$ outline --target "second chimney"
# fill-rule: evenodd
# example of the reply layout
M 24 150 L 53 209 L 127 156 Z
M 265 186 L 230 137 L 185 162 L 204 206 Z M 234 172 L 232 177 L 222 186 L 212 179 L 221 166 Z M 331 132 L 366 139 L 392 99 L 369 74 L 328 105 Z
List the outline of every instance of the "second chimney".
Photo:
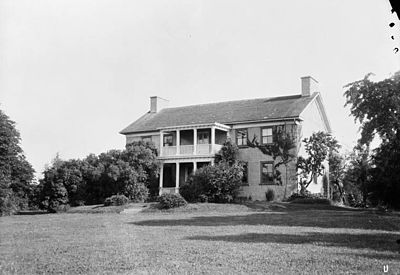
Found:
M 301 77 L 301 81 L 302 95 L 303 97 L 307 97 L 311 95 L 312 93 L 317 92 L 318 92 L 318 81 L 317 81 L 313 78 L 310 76 L 304 76 L 306 77 Z
M 160 97 L 156 96 L 152 96 L 151 98 L 150 96 L 150 112 L 152 113 L 156 113 L 162 109 L 168 106 L 169 101 Z

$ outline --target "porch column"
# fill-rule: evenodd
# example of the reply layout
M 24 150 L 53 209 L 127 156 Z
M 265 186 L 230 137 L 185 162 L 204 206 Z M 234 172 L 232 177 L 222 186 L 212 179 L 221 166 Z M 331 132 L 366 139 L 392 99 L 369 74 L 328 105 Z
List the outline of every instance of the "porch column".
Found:
M 176 130 L 176 154 L 179 155 L 180 153 L 180 130 Z
M 193 161 L 193 173 L 195 173 L 197 169 L 197 162 L 195 161 Z
M 193 154 L 196 155 L 197 153 L 197 128 L 193 129 Z
M 211 154 L 215 153 L 214 152 L 215 144 L 215 126 L 212 126 L 211 129 Z
M 180 163 L 178 161 L 176 164 L 176 180 L 175 193 L 178 193 L 179 189 L 179 178 L 180 172 L 179 174 L 180 169 L 179 171 L 180 167 Z
M 159 156 L 162 156 L 163 146 L 163 138 L 164 134 L 163 136 L 164 132 L 162 131 L 160 131 L 160 143 Z
M 164 163 L 161 163 L 160 171 L 159 180 L 159 195 L 163 194 L 162 193 L 163 181 L 163 175 Z

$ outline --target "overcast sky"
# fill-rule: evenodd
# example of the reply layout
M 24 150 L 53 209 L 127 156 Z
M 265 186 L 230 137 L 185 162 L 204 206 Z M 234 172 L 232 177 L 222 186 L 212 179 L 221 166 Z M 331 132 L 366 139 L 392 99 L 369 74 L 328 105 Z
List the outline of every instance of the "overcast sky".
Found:
M 118 132 L 149 110 L 149 96 L 157 95 L 170 100 L 170 107 L 222 101 L 296 94 L 300 94 L 300 77 L 310 75 L 319 81 L 320 89 L 335 136 L 350 149 L 358 137 L 357 129 L 344 106 L 343 85 L 359 79 L 369 72 L 375 73 L 377 79 L 387 78 L 400 68 L 400 52 L 396 55 L 392 49 L 400 46 L 400 25 L 387 0 L 360 0 L 246 1 L 220 0 L 191 1 L 69 0 L 52 0 L 30 1 L 0 0 L 0 108 L 15 121 L 22 137 L 22 146 L 28 159 L 39 174 L 58 152 L 64 159 L 84 157 L 89 154 L 124 148 L 125 140 Z M 390 22 L 396 22 L 394 29 L 389 27 Z

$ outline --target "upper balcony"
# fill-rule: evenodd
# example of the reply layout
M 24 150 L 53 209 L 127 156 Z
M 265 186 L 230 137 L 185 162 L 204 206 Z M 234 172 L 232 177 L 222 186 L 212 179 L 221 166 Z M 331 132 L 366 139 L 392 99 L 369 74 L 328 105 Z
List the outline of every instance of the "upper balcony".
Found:
M 213 124 L 208 124 L 160 128 L 160 157 L 187 156 L 209 156 L 213 155 L 221 149 L 222 145 L 226 140 L 228 136 L 229 126 L 217 123 L 211 123 Z

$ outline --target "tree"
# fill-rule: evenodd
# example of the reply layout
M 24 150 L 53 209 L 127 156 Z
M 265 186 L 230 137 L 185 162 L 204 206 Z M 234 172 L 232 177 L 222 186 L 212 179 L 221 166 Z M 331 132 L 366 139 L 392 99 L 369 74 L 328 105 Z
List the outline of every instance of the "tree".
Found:
M 323 176 L 325 171 L 325 167 L 324 163 L 327 159 L 329 152 L 337 152 L 340 146 L 335 138 L 324 132 L 321 131 L 314 133 L 308 138 L 303 139 L 305 146 L 305 150 L 308 156 L 305 158 L 301 156 L 298 157 L 297 167 L 299 172 L 297 173 L 300 177 L 300 181 L 299 183 L 301 188 L 300 193 L 305 194 L 307 188 L 313 180 L 319 176 Z
M 337 152 L 331 152 L 329 155 L 329 182 L 332 186 L 333 184 L 333 189 L 335 196 L 337 200 L 342 201 L 344 198 L 344 189 L 343 180 L 345 176 L 346 168 L 346 158 Z M 327 191 L 330 192 L 330 190 Z
M 370 151 L 369 146 L 360 144 L 357 144 L 350 155 L 350 159 L 348 167 L 344 176 L 345 188 L 355 197 L 357 197 L 358 190 L 362 196 L 363 205 L 366 205 L 369 191 L 370 176 L 369 175 L 371 170 Z
M 19 133 L 15 127 L 15 123 L 0 109 L 0 215 L 4 213 L 9 214 L 19 209 L 27 206 L 27 202 L 31 187 L 30 185 L 32 182 L 34 175 L 34 171 L 32 167 L 25 157 L 19 143 L 21 139 Z
M 237 156 L 239 151 L 239 150 L 238 146 L 229 139 L 223 144 L 223 145 L 220 150 L 220 151 L 215 154 L 215 163 L 225 162 L 229 164 L 230 165 L 232 165 L 238 162 Z
M 211 165 L 205 166 L 197 170 L 194 175 L 190 178 L 188 182 L 181 186 L 180 191 L 181 195 L 188 201 L 194 201 L 203 200 L 211 202 L 222 203 L 232 202 L 236 196 L 239 189 L 242 183 L 243 171 L 243 167 L 237 163 L 230 165 L 226 162 L 221 161 L 212 166 Z
M 356 121 L 360 123 L 361 133 L 360 144 L 368 146 L 375 136 L 379 136 L 381 143 L 374 153 L 370 160 L 370 166 L 374 167 L 369 184 L 372 189 L 372 194 L 376 201 L 382 202 L 400 208 L 400 204 L 397 199 L 400 195 L 400 169 L 398 165 L 400 157 L 400 74 L 399 71 L 392 76 L 381 81 L 374 82 L 369 79 L 371 74 L 366 75 L 363 79 L 349 84 L 345 86 L 346 90 L 344 94 L 346 98 L 346 102 L 345 106 L 350 105 L 350 111 Z
M 50 212 L 54 213 L 60 211 L 65 210 L 68 205 L 69 200 L 68 197 L 68 193 L 63 183 L 62 175 L 58 172 L 59 167 L 54 166 L 47 169 L 44 173 L 44 178 L 42 179 L 40 184 L 43 186 L 42 191 L 43 193 L 41 194 L 42 198 L 41 204 L 43 208 Z
M 40 187 L 35 192 L 40 194 L 43 207 L 51 211 L 55 211 L 62 205 L 67 203 L 73 206 L 84 204 L 94 204 L 103 203 L 105 199 L 113 195 L 122 194 L 134 201 L 144 201 L 148 196 L 148 187 L 153 182 L 157 180 L 158 174 L 158 164 L 156 156 L 156 150 L 153 144 L 140 141 L 129 144 L 125 150 L 112 150 L 102 153 L 98 156 L 92 154 L 81 160 L 62 160 L 58 157 L 55 158 L 50 166 L 45 169 L 44 178 L 41 182 Z M 65 198 L 65 191 L 67 195 Z
M 277 168 L 282 165 L 284 165 L 286 174 L 285 180 L 285 184 L 284 197 L 286 197 L 286 193 L 287 189 L 288 179 L 287 175 L 288 165 L 296 156 L 295 150 L 297 146 L 297 139 L 300 131 L 296 132 L 296 126 L 287 127 L 286 125 L 280 125 L 278 126 L 274 126 L 272 130 L 273 140 L 275 142 L 268 144 L 262 144 L 258 141 L 257 136 L 254 136 L 252 140 L 247 141 L 248 146 L 253 148 L 257 148 L 265 155 L 272 156 L 274 163 L 274 180 L 278 182 L 281 186 L 282 184 L 281 172 Z
M 367 74 L 364 79 L 345 85 L 347 89 L 344 94 L 346 98 L 345 106 L 350 105 L 350 111 L 356 121 L 361 124 L 361 144 L 369 144 L 377 133 L 384 142 L 390 142 L 391 140 L 400 139 L 400 72 L 398 72 L 391 77 L 382 81 L 376 82 L 372 82 L 369 78 L 372 74 Z
M 239 151 L 237 145 L 228 140 L 227 140 L 215 157 L 215 165 L 211 166 L 212 165 L 205 166 L 197 170 L 190 178 L 187 183 L 183 184 L 180 188 L 180 194 L 188 201 L 192 202 L 201 201 L 205 201 L 221 203 L 232 202 L 236 195 L 242 183 L 243 175 L 243 165 L 238 159 L 238 153 Z

